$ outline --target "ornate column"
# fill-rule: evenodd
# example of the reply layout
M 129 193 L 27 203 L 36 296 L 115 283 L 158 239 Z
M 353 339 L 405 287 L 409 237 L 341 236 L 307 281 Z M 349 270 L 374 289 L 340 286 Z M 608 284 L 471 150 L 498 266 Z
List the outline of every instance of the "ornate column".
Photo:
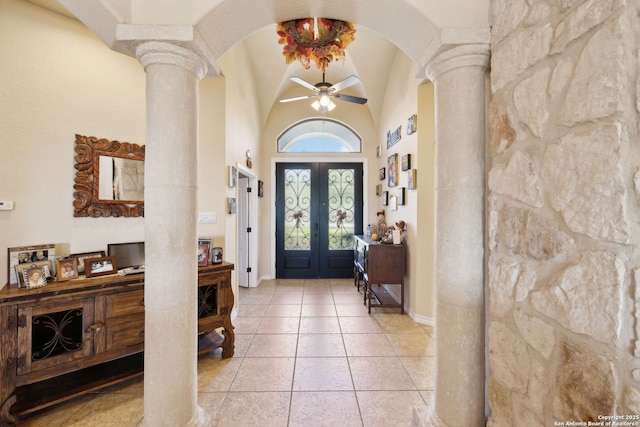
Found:
M 422 425 L 447 427 L 462 426 L 485 426 L 484 289 L 484 248 L 485 128 L 485 80 L 489 57 L 489 44 L 457 45 L 442 52 L 429 61 L 425 71 L 435 86 L 436 132 L 436 318 L 436 381 L 435 406 L 428 409 L 426 416 L 421 421 Z
M 138 45 L 136 55 L 146 71 L 147 123 L 145 170 L 145 234 L 146 254 L 145 293 L 145 363 L 144 386 L 144 424 L 148 426 L 181 426 L 202 424 L 202 412 L 197 404 L 197 237 L 196 231 L 197 201 L 198 86 L 207 69 L 205 61 L 194 51 L 168 42 L 149 41 Z

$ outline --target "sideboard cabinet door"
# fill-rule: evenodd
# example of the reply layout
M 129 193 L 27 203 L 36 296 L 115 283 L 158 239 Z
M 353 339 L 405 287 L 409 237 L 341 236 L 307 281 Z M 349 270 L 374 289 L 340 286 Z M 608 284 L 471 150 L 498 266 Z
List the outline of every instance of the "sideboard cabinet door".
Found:
M 94 332 L 99 326 L 94 325 L 94 298 L 86 298 L 58 302 L 50 304 L 23 306 L 18 309 L 18 352 L 17 375 L 35 374 L 39 372 L 44 376 L 48 370 L 57 374 L 64 370 L 65 364 L 70 364 L 70 369 L 76 366 L 73 362 L 93 354 L 93 344 Z

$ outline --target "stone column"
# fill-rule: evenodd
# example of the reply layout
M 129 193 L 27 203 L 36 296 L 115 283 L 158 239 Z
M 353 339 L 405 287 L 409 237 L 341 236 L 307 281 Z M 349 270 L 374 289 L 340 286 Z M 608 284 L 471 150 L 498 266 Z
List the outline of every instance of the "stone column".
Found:
M 145 233 L 146 255 L 145 292 L 145 361 L 144 384 L 144 424 L 149 427 L 198 425 L 202 423 L 202 412 L 197 404 L 197 236 L 196 229 L 197 199 L 198 85 L 206 70 L 206 63 L 193 51 L 167 42 L 146 42 L 137 46 L 136 55 L 146 71 L 147 125 L 145 168 Z
M 461 426 L 469 427 L 485 425 L 484 290 L 484 240 L 483 233 L 485 173 L 485 80 L 489 57 L 489 44 L 468 44 L 454 47 L 439 54 L 430 61 L 426 70 L 435 87 L 436 131 L 436 244 L 435 258 L 436 270 L 436 374 L 435 407 L 429 408 L 421 425 L 448 427 Z

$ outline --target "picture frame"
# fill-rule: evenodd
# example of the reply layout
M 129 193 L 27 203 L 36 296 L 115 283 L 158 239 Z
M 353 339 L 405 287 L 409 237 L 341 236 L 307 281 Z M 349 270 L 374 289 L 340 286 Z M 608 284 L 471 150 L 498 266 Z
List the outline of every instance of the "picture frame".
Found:
M 376 157 L 379 158 L 382 156 L 381 147 L 379 144 L 376 148 Z
M 395 211 L 398 209 L 398 201 L 396 196 L 392 196 L 389 198 L 389 202 L 390 210 Z
M 25 275 L 25 271 L 27 268 L 36 267 L 44 269 L 44 276 L 47 281 L 52 281 L 54 276 L 53 271 L 53 266 L 51 260 L 46 260 L 42 261 L 38 261 L 29 263 L 24 263 L 15 265 L 14 269 L 18 287 L 27 287 L 24 279 Z
M 417 171 L 416 169 L 412 169 L 406 172 L 407 180 L 407 188 L 410 190 L 415 190 L 417 187 Z
M 235 197 L 228 197 L 227 200 L 227 213 L 230 214 L 235 214 L 237 211 L 237 201 Z
M 18 280 L 15 267 L 16 265 L 39 261 L 50 260 L 55 259 L 55 244 L 43 244 L 38 245 L 15 247 L 8 248 L 7 252 L 8 256 L 7 269 L 7 277 L 9 284 L 18 284 Z
M 388 130 L 387 135 L 387 149 L 391 148 L 391 147 L 401 140 L 401 126 L 398 126 L 393 132 Z
M 405 205 L 406 200 L 405 197 L 405 187 L 400 187 L 398 188 L 397 201 L 398 205 Z
M 65 281 L 73 279 L 77 279 L 79 277 L 78 266 L 78 258 L 72 257 L 68 258 L 62 258 L 56 259 L 57 282 Z
M 384 167 L 379 169 L 379 180 L 384 180 L 386 177 L 386 169 Z
M 87 258 L 84 260 L 85 270 L 85 274 L 87 278 L 95 277 L 117 273 L 117 269 L 115 257 L 111 256 L 105 256 L 103 257 Z
M 79 253 L 70 254 L 69 257 L 77 258 L 78 266 L 78 275 L 85 275 L 85 265 L 84 260 L 88 258 L 95 258 L 104 257 L 106 254 L 104 250 L 94 251 Z
M 258 180 L 258 197 L 263 197 L 264 195 L 264 184 L 262 180 Z
M 236 166 L 232 165 L 230 166 L 229 167 L 229 178 L 228 176 L 229 184 L 228 182 L 229 187 L 234 188 L 237 186 L 237 170 Z
M 376 196 L 381 196 L 382 194 L 382 186 L 383 185 L 379 184 L 377 185 L 376 186 Z
M 209 248 L 210 248 L 209 251 L 211 251 L 211 249 L 213 246 L 213 239 L 211 238 L 198 238 L 198 245 L 203 244 L 208 244 Z M 211 260 L 211 257 L 210 258 Z
M 414 114 L 408 118 L 407 129 L 407 135 L 410 135 L 416 132 L 417 128 L 417 116 L 418 115 Z
M 199 242 L 198 244 L 197 261 L 198 266 L 206 266 L 209 264 L 210 256 L 210 244 L 205 242 Z
M 387 179 L 387 183 L 388 187 L 394 187 L 398 185 L 398 179 L 397 181 L 398 173 L 398 160 L 397 162 L 398 155 L 396 152 L 388 157 L 387 164 L 388 174 Z
M 384 206 L 388 206 L 389 202 L 389 192 L 387 191 L 383 191 L 382 196 L 382 205 Z
M 406 154 L 401 157 L 401 170 L 404 171 L 411 169 L 411 154 Z
M 46 274 L 45 267 L 43 266 L 30 265 L 29 267 L 24 267 L 22 270 L 23 280 L 27 289 L 34 289 L 42 287 L 47 285 L 48 281 Z

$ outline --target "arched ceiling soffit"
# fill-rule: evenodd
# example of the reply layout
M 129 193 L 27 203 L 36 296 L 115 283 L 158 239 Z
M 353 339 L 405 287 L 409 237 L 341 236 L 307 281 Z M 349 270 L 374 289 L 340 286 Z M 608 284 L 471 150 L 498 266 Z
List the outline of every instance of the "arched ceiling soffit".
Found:
M 194 26 L 208 47 L 214 61 L 218 59 L 233 45 L 259 29 L 279 21 L 312 16 L 320 16 L 346 20 L 365 26 L 376 32 L 402 50 L 418 64 L 422 63 L 430 48 L 438 39 L 440 30 L 446 28 L 488 28 L 489 0 L 353 0 L 347 2 L 339 0 L 112 0 L 57 0 L 100 37 L 110 48 L 132 55 L 131 46 L 117 41 L 116 30 L 117 24 L 154 25 L 189 25 Z

